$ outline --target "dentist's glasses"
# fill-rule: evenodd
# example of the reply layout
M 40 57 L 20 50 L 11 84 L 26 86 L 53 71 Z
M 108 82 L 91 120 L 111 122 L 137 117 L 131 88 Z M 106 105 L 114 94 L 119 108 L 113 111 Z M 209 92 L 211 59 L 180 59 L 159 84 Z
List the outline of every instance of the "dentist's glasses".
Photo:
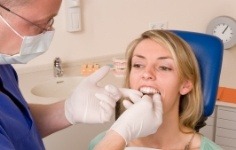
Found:
M 47 23 L 45 27 L 41 27 L 38 25 L 34 23 L 23 17 L 12 11 L 8 8 L 0 4 L 0 8 L 1 7 L 5 10 L 17 16 L 27 22 L 34 26 L 38 27 L 40 29 L 40 33 L 45 33 L 43 32 L 50 31 L 51 30 L 54 22 L 54 18 L 51 18 Z

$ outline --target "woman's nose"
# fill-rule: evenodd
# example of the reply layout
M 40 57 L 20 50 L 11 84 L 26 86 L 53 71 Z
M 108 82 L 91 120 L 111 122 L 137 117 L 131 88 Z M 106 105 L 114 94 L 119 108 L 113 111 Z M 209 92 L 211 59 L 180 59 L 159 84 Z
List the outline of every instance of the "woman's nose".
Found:
M 154 75 L 153 71 L 149 70 L 151 69 L 147 69 L 143 72 L 142 77 L 142 79 L 147 80 L 154 80 L 155 79 L 155 75 Z

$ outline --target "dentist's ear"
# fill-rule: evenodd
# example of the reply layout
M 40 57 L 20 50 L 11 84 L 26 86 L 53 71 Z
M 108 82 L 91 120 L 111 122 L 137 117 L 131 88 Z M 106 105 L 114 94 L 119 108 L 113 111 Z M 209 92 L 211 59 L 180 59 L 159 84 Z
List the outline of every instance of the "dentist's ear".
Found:
M 192 90 L 193 86 L 192 82 L 191 82 L 188 80 L 187 80 L 183 82 L 180 88 L 180 94 L 183 95 L 187 94 L 188 93 Z

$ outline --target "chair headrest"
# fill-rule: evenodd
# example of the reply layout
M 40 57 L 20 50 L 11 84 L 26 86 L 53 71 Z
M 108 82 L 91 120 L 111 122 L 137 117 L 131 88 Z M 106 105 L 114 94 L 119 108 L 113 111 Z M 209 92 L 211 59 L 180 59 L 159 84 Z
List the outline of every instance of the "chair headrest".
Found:
M 209 116 L 213 113 L 217 96 L 217 92 L 219 83 L 220 76 L 222 64 L 223 54 L 223 46 L 222 42 L 219 38 L 214 36 L 201 33 L 186 31 L 170 30 L 174 33 L 180 37 L 184 40 L 190 45 L 194 52 L 198 62 L 200 69 L 201 78 L 202 84 L 203 95 L 204 105 L 204 116 Z

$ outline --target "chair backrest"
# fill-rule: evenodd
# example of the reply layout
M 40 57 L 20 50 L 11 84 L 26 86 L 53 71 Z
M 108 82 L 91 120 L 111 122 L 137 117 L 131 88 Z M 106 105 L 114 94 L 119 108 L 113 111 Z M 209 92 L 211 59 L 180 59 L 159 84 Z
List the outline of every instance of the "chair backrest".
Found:
M 199 64 L 202 83 L 203 94 L 204 106 L 204 116 L 207 117 L 211 115 L 213 113 L 217 96 L 217 93 L 220 76 L 222 64 L 223 54 L 223 46 L 222 41 L 218 38 L 214 36 L 201 33 L 192 32 L 188 31 L 184 31 L 172 30 L 173 34 L 174 33 L 186 41 L 192 48 L 195 54 Z

